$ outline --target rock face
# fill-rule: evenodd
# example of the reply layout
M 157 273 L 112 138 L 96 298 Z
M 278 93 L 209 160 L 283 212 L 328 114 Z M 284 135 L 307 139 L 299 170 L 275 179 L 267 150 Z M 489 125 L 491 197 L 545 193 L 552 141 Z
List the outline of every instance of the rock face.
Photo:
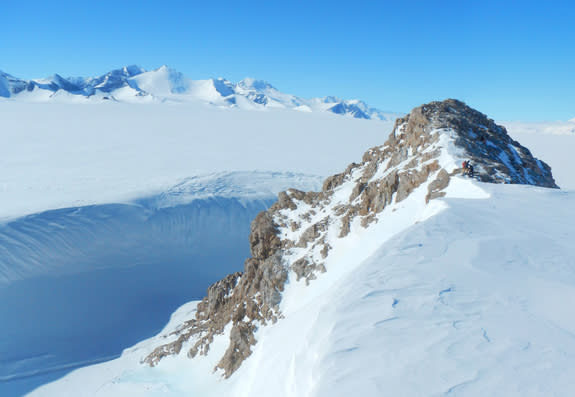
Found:
M 385 144 L 368 150 L 359 164 L 351 163 L 343 173 L 326 178 L 321 192 L 304 192 L 293 189 L 280 193 L 277 202 L 269 209 L 259 214 L 252 223 L 250 238 L 251 257 L 245 261 L 244 272 L 232 274 L 209 287 L 206 297 L 198 304 L 196 317 L 183 324 L 174 335 L 175 340 L 157 348 L 143 361 L 154 367 L 164 356 L 180 353 L 184 343 L 188 348 L 188 355 L 207 354 L 214 337 L 223 334 L 230 326 L 228 347 L 215 369 L 221 369 L 225 377 L 231 376 L 251 353 L 251 348 L 256 342 L 254 335 L 256 328 L 278 321 L 282 316 L 280 305 L 285 283 L 292 274 L 295 282 L 303 280 L 307 283 L 329 270 L 324 263 L 331 250 L 330 241 L 347 236 L 354 227 L 368 227 L 372 222 L 383 221 L 377 217 L 387 206 L 403 201 L 418 188 L 425 189 L 425 202 L 444 196 L 451 179 L 462 172 L 458 165 L 463 160 L 470 160 L 475 167 L 476 179 L 483 182 L 528 184 L 556 188 L 549 166 L 533 157 L 529 151 L 507 135 L 506 130 L 479 112 L 456 100 L 449 99 L 442 102 L 433 102 L 414 109 L 409 115 L 397 120 L 393 130 Z
M 415 108 L 407 117 L 396 120 L 396 126 L 416 134 L 426 134 L 431 129 L 450 129 L 456 132 L 455 144 L 461 151 L 461 156 L 471 161 L 480 180 L 484 182 L 525 184 L 557 188 L 548 165 L 534 158 L 529 150 L 510 138 L 504 127 L 496 125 L 494 121 L 459 101 L 450 99 L 442 102 L 435 102 Z

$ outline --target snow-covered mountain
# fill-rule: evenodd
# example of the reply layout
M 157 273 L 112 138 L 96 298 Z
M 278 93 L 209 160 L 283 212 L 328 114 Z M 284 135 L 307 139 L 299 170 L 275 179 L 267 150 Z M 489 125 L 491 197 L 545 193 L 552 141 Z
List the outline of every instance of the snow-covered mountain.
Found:
M 163 66 L 155 70 L 147 71 L 140 67 L 132 65 L 115 70 L 98 77 L 83 78 L 79 77 L 64 78 L 56 74 L 48 78 L 33 80 L 18 79 L 0 71 L 0 97 L 36 101 L 58 100 L 65 101 L 94 101 L 111 100 L 127 102 L 202 101 L 221 106 L 262 109 L 267 107 L 286 108 L 302 111 L 325 111 L 356 118 L 385 120 L 389 118 L 393 119 L 400 114 L 381 111 L 371 107 L 359 100 L 344 100 L 332 97 L 306 99 L 281 92 L 267 82 L 250 78 L 234 83 L 222 78 L 203 80 L 191 80 L 176 70 Z
M 575 322 L 566 303 L 575 298 L 574 199 L 557 188 L 549 167 L 508 136 L 504 128 L 457 100 L 425 104 L 397 121 L 386 143 L 367 151 L 360 162 L 350 164 L 343 172 L 326 179 L 319 193 L 290 189 L 278 195 L 278 201 L 252 221 L 249 243 L 251 255 L 241 272 L 233 273 L 212 285 L 203 301 L 182 306 L 161 334 L 128 350 L 118 360 L 81 369 L 30 394 L 37 396 L 81 395 L 124 396 L 166 395 L 235 396 L 316 396 L 445 395 L 484 396 L 569 395 L 574 376 Z M 470 160 L 475 168 L 475 178 L 461 176 L 461 160 Z

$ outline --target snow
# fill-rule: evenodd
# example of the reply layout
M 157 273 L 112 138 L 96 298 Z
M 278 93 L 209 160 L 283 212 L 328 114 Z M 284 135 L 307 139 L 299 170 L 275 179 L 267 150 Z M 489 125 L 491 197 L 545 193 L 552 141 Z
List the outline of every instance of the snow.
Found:
M 283 93 L 264 81 L 247 78 L 235 84 L 223 78 L 203 80 L 191 80 L 181 73 L 165 65 L 155 70 L 147 71 L 134 65 L 109 72 L 101 76 L 88 78 L 72 77 L 65 79 L 58 75 L 47 78 L 28 81 L 14 78 L 6 74 L 0 75 L 0 96 L 12 100 L 31 102 L 57 102 L 72 103 L 85 102 L 98 103 L 104 100 L 110 100 L 128 103 L 162 103 L 166 102 L 179 103 L 195 103 L 200 102 L 223 107 L 238 107 L 243 109 L 258 110 L 280 108 L 299 110 L 308 108 L 316 112 L 328 112 L 340 114 L 349 117 L 379 120 L 392 120 L 398 117 L 397 113 L 384 112 L 370 107 L 360 100 L 343 100 L 332 97 L 307 99 Z
M 380 222 L 362 232 L 357 227 L 346 243 L 344 238 L 326 273 L 306 287 L 302 282 L 289 281 L 282 303 L 286 316 L 275 325 L 260 328 L 253 354 L 231 379 L 224 381 L 208 371 L 209 356 L 197 362 L 180 355 L 153 369 L 135 364 L 155 343 L 149 340 L 126 352 L 119 360 L 75 371 L 58 382 L 41 387 L 30 396 L 81 395 L 131 396 L 161 395 L 294 396 L 403 395 L 528 396 L 569 394 L 575 374 L 572 363 L 575 358 L 575 321 L 566 302 L 575 299 L 575 255 L 571 243 L 575 237 L 575 203 L 571 192 L 524 186 L 486 185 L 455 178 L 459 183 L 448 191 L 448 196 L 426 209 L 417 193 L 383 216 L 396 228 Z M 484 199 L 450 198 L 453 189 L 459 197 L 465 189 L 462 184 L 484 191 Z
M 154 93 L 158 96 L 169 96 L 173 94 L 181 93 L 187 91 L 190 83 L 182 74 L 165 66 L 164 66 L 153 72 L 144 72 L 135 76 L 132 80 L 136 82 L 137 86 L 147 92 Z
M 40 103 L 1 102 L 2 120 L 0 162 L 3 172 L 0 177 L 0 301 L 11 303 L 0 306 L 0 350 L 3 358 L 0 364 L 0 396 L 20 395 L 79 366 L 115 357 L 125 348 L 156 333 L 177 305 L 203 296 L 208 285 L 231 272 L 240 270 L 249 254 L 247 239 L 251 220 L 274 201 L 278 192 L 292 187 L 304 190 L 319 190 L 323 176 L 339 171 L 342 157 L 349 161 L 360 156 L 366 146 L 378 144 L 390 128 L 390 123 L 347 119 L 335 115 L 274 110 L 259 112 L 214 107 L 203 103 L 134 105 L 122 103 Z
M 192 315 L 195 303 L 182 305 L 159 336 L 136 343 L 157 333 L 177 305 L 203 297 L 206 286 L 229 272 L 240 270 L 249 250 L 247 239 L 250 219 L 274 201 L 276 193 L 289 187 L 317 191 L 323 177 L 340 171 L 368 148 L 384 142 L 393 123 L 271 107 L 259 112 L 206 104 L 202 100 L 220 101 L 223 80 L 187 83 L 163 67 L 164 79 L 142 73 L 133 78 L 140 85 L 172 95 L 198 95 L 193 101 L 143 104 L 96 102 L 62 91 L 47 94 L 38 90 L 21 94 L 44 104 L 1 101 L 0 179 L 0 300 L 0 335 L 0 395 L 21 395 L 42 384 L 69 374 L 32 392 L 31 396 L 142 396 L 165 395 L 238 396 L 279 395 L 283 396 L 396 395 L 568 395 L 573 372 L 575 322 L 566 303 L 575 299 L 574 207 L 573 192 L 517 186 L 490 186 L 452 177 L 446 197 L 424 206 L 425 185 L 401 203 L 386 208 L 380 221 L 365 229 L 355 222 L 347 238 L 328 240 L 333 247 L 325 266 L 329 270 L 309 285 L 290 279 L 281 305 L 286 317 L 273 326 L 259 328 L 254 353 L 230 380 L 225 381 L 211 371 L 225 348 L 226 334 L 217 337 L 209 356 L 190 361 L 184 354 L 163 360 L 157 368 L 142 367 L 139 360 L 164 341 L 162 335 Z M 559 186 L 574 190 L 575 182 L 570 161 L 575 145 L 575 134 L 551 124 L 508 123 L 510 134 L 551 166 Z M 457 150 L 443 136 L 439 143 L 449 148 L 439 161 L 444 168 L 458 167 Z M 135 88 L 127 86 L 115 91 L 119 99 L 132 100 Z M 276 89 L 254 80 L 244 82 L 245 88 Z M 349 186 L 343 186 L 334 199 L 349 198 Z M 111 358 L 115 359 L 67 373 L 75 368 Z
M 7 219 L 51 209 L 115 202 L 123 202 L 164 191 L 189 177 L 217 172 L 245 170 L 287 171 L 326 176 L 339 171 L 342 165 L 360 157 L 365 148 L 382 143 L 391 127 L 391 122 L 355 120 L 329 114 L 306 113 L 277 109 L 256 113 L 237 109 L 218 108 L 201 103 L 180 105 L 176 104 L 135 105 L 120 103 L 106 103 L 82 105 L 5 102 L 0 104 L 2 124 L 0 154 L 0 219 Z

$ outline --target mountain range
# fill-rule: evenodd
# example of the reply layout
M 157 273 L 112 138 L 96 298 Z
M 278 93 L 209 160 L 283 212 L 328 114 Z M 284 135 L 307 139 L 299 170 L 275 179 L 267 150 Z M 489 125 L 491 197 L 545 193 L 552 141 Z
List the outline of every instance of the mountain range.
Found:
M 72 101 L 164 102 L 178 102 L 199 101 L 226 107 L 255 108 L 285 108 L 308 112 L 322 111 L 355 118 L 384 120 L 397 117 L 397 114 L 376 109 L 359 100 L 345 100 L 332 96 L 307 99 L 293 95 L 283 93 L 265 81 L 247 78 L 235 83 L 223 78 L 200 80 L 192 80 L 175 70 L 166 66 L 149 71 L 134 65 L 111 71 L 98 77 L 65 77 L 55 74 L 47 78 L 27 80 L 18 78 L 0 71 L 0 98 L 16 98 L 29 101 L 47 101 L 51 100 Z

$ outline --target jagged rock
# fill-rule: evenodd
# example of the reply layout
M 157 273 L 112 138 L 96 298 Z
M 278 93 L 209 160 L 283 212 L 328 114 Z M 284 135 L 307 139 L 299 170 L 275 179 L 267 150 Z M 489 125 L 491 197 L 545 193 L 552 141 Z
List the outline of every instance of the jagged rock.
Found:
M 295 210 L 297 207 L 291 199 L 289 195 L 285 192 L 281 191 L 278 195 L 278 199 L 277 203 L 276 203 L 278 207 L 283 209 L 286 208 L 293 210 Z
M 325 232 L 329 219 L 325 218 L 321 221 L 313 224 L 305 230 L 302 234 L 300 239 L 296 245 L 298 247 L 305 247 L 311 242 L 315 240 L 320 236 L 322 232 Z
M 228 377 L 239 368 L 244 359 L 251 354 L 251 346 L 256 343 L 253 333 L 254 333 L 255 327 L 252 323 L 240 322 L 233 326 L 230 335 L 230 346 L 226 351 L 224 355 L 216 367 L 223 370 L 226 378 Z
M 326 271 L 324 264 L 311 261 L 307 258 L 302 258 L 292 263 L 291 268 L 295 273 L 297 278 L 296 279 L 298 282 L 303 277 L 306 281 L 307 286 L 310 280 L 316 279 L 315 273 L 318 271 L 322 273 Z
M 263 297 L 264 304 L 271 308 L 275 308 L 279 303 L 281 299 L 281 292 L 283 291 L 285 282 L 287 279 L 287 270 L 281 262 L 281 255 L 276 254 L 263 261 L 261 266 L 262 270 L 262 274 L 260 286 L 260 291 Z
M 341 228 L 338 237 L 342 238 L 347 236 L 349 234 L 351 226 L 351 220 L 354 215 L 353 212 L 347 212 L 341 219 Z
M 445 196 L 445 192 L 443 190 L 448 186 L 450 179 L 450 175 L 445 169 L 441 169 L 437 176 L 437 178 L 429 184 L 428 189 L 428 193 L 426 197 L 426 203 L 433 199 Z
M 213 315 L 222 307 L 226 300 L 230 298 L 230 293 L 235 286 L 239 277 L 241 276 L 240 271 L 227 276 L 223 279 L 217 282 L 208 288 L 207 295 L 206 305 L 205 309 L 200 303 L 200 309 L 207 314 L 207 318 Z
M 276 322 L 278 313 L 278 306 L 287 277 L 287 268 L 283 265 L 281 255 L 277 252 L 281 245 L 277 228 L 269 212 L 261 212 L 251 224 L 250 245 L 252 257 L 246 260 L 243 273 L 234 273 L 215 283 L 208 288 L 207 296 L 198 304 L 195 318 L 187 322 L 178 333 L 178 338 L 172 342 L 157 348 L 142 361 L 153 367 L 165 356 L 180 353 L 184 341 L 194 341 L 187 355 L 193 358 L 198 354 L 207 354 L 214 337 L 223 333 L 227 324 L 232 323 L 229 346 L 216 368 L 222 369 L 225 377 L 230 376 L 251 352 L 250 346 L 256 342 L 253 333 L 257 327 L 256 322 L 264 324 L 268 321 Z
M 358 213 L 363 216 L 367 215 L 371 212 L 379 213 L 384 209 L 387 204 L 391 203 L 393 194 L 398 190 L 400 179 L 398 173 L 394 171 L 381 180 L 370 182 L 365 189 L 362 190 L 360 207 Z
M 344 178 L 346 174 L 344 173 L 340 173 L 329 177 L 324 181 L 322 189 L 323 192 L 328 192 L 333 191 L 336 187 L 341 185 L 343 182 Z
M 422 169 L 418 170 L 413 169 L 400 174 L 399 182 L 397 188 L 396 202 L 399 202 L 403 200 L 415 189 L 420 186 L 423 182 L 427 181 L 428 177 L 432 172 L 436 171 L 440 168 L 438 162 L 434 162 L 429 164 L 424 165 Z
M 413 109 L 411 113 L 397 120 L 393 130 L 384 145 L 370 149 L 363 155 L 362 162 L 350 164 L 343 173 L 326 178 L 321 192 L 306 192 L 290 189 L 278 195 L 278 200 L 270 209 L 259 214 L 252 223 L 249 238 L 251 257 L 245 261 L 243 273 L 234 273 L 209 287 L 206 297 L 198 304 L 195 318 L 184 323 L 172 336 L 175 340 L 157 348 L 143 361 L 154 367 L 166 355 L 179 354 L 185 342 L 192 341 L 188 355 L 206 354 L 214 338 L 224 333 L 227 325 L 231 325 L 228 348 L 217 365 L 223 372 L 225 377 L 230 377 L 251 353 L 251 348 L 256 342 L 254 333 L 258 326 L 274 323 L 281 317 L 280 304 L 285 284 L 291 271 L 297 281 L 305 279 L 306 284 L 327 270 L 324 263 L 328 263 L 331 247 L 326 238 L 328 232 L 345 239 L 356 223 L 367 228 L 387 208 L 403 201 L 418 188 L 427 184 L 426 202 L 444 196 L 451 179 L 460 173 L 459 165 L 446 170 L 439 160 L 445 148 L 442 137 L 459 150 L 455 156 L 457 161 L 470 160 L 475 167 L 476 179 L 483 182 L 528 184 L 546 187 L 557 187 L 547 164 L 534 158 L 528 150 L 510 138 L 503 127 L 498 126 L 484 115 L 459 101 L 450 99 L 441 102 L 433 102 Z M 296 259 L 289 263 L 290 254 Z
M 266 212 L 259 213 L 251 224 L 250 235 L 250 250 L 253 257 L 257 259 L 264 259 L 268 257 L 282 245 L 277 235 L 278 231 L 277 226 L 274 222 L 270 213 Z

